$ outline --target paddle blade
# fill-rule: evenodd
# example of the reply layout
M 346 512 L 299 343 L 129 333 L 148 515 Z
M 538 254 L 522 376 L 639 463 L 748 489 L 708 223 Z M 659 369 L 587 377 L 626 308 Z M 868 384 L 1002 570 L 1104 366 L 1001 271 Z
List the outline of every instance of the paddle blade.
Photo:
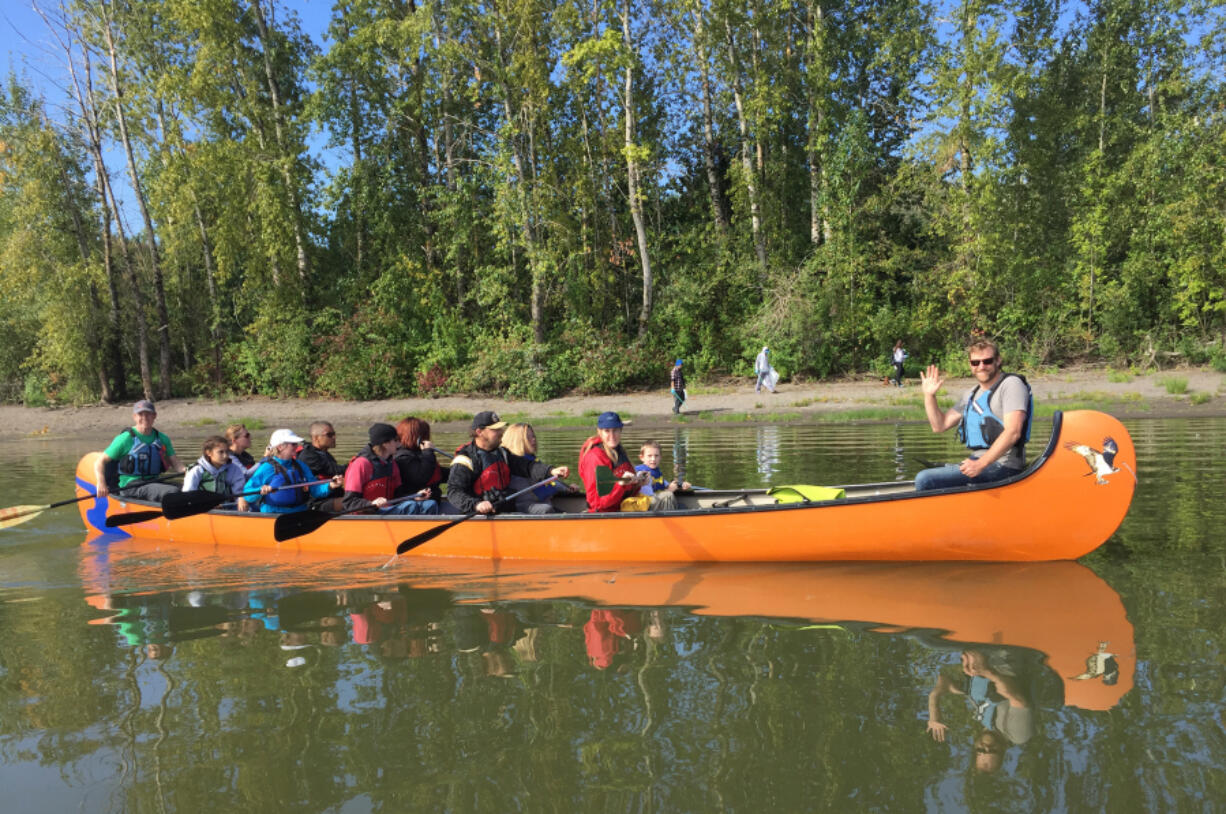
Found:
M 614 474 L 613 470 L 609 467 L 599 465 L 596 469 L 596 481 L 598 493 L 602 497 L 610 494 L 616 485 L 626 485 L 628 481 Z
M 230 500 L 229 496 L 202 490 L 179 492 L 168 493 L 162 500 L 162 511 L 169 521 L 207 512 Z
M 0 529 L 9 528 L 24 523 L 51 506 L 46 505 L 26 505 L 7 508 L 0 511 Z
M 280 514 L 277 518 L 274 525 L 274 537 L 277 542 L 282 542 L 311 533 L 333 518 L 334 514 L 311 509 L 302 511 Z
M 154 510 L 148 510 L 109 516 L 104 523 L 108 527 L 116 527 L 148 521 L 162 517 L 162 512 Z
M 397 557 L 437 537 L 449 529 L 475 516 L 477 512 L 471 512 L 462 517 L 439 526 L 435 526 L 428 530 L 405 540 L 398 544 L 396 551 Z

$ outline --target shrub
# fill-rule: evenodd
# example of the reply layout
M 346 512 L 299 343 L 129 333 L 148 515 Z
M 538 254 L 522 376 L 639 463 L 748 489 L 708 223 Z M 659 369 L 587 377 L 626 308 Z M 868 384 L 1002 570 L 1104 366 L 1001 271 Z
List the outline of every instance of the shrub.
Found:
M 336 309 L 326 309 L 314 319 L 314 354 L 318 363 L 313 372 L 313 389 L 322 394 L 355 400 L 367 400 L 408 394 L 412 386 L 411 372 L 416 368 L 416 356 L 407 337 L 403 335 L 401 320 L 389 311 L 377 306 L 362 306 L 350 317 L 342 319 Z
M 244 391 L 266 395 L 300 395 L 308 391 L 311 383 L 312 361 L 311 330 L 306 319 L 293 312 L 274 314 L 265 312 L 247 328 L 247 335 L 234 349 L 235 380 Z
M 1187 392 L 1188 384 L 1187 379 L 1178 377 L 1170 377 L 1160 380 L 1160 384 L 1164 387 L 1167 393 L 1173 395 L 1180 395 Z

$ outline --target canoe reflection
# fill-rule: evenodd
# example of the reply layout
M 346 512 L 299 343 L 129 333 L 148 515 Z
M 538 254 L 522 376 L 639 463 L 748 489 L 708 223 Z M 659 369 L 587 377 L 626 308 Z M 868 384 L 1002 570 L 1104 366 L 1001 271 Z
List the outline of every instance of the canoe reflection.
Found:
M 646 637 L 663 637 L 662 608 L 682 608 L 695 615 L 782 620 L 872 634 L 902 636 L 947 653 L 950 665 L 971 658 L 975 672 L 1004 676 L 1037 653 L 1049 683 L 1056 682 L 1064 705 L 1101 710 L 1114 706 L 1132 688 L 1135 659 L 1132 629 L 1117 592 L 1088 568 L 1072 562 L 1020 564 L 920 564 L 574 565 L 421 560 L 396 586 L 369 563 L 308 556 L 190 547 L 186 550 L 130 539 L 112 549 L 105 538 L 90 538 L 83 547 L 82 578 L 91 605 L 114 613 L 95 622 L 115 624 L 123 644 L 156 645 L 162 657 L 175 642 L 209 636 L 251 637 L 275 633 L 288 661 L 309 662 L 310 650 L 351 642 L 372 647 L 388 658 L 420 657 L 448 649 L 482 654 L 491 675 L 511 674 L 510 651 L 531 655 L 537 647 L 536 629 L 558 627 L 582 628 L 589 663 L 607 670 Z M 1007 697 L 1009 679 L 993 681 L 983 697 Z M 969 692 L 956 681 L 947 692 Z

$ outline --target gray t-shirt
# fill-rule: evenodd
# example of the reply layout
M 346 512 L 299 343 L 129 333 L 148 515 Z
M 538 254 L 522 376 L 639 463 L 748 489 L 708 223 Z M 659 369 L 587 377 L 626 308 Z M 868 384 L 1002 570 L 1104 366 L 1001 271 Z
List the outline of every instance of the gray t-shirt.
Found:
M 1009 413 L 1020 410 L 1026 412 L 1029 406 L 1028 401 L 1027 388 L 1018 376 L 1010 376 L 999 382 L 989 398 L 989 406 L 992 412 L 1003 420 Z M 999 458 L 998 462 L 1006 467 L 1019 470 L 1025 468 L 1025 455 L 1024 448 L 1014 447 Z M 964 415 L 968 402 L 978 387 L 974 386 L 966 390 L 956 407 L 958 413 Z

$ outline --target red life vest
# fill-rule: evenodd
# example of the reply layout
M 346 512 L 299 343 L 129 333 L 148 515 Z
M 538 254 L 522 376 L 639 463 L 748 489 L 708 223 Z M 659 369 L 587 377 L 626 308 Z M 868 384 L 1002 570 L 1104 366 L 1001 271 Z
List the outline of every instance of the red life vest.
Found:
M 361 451 L 354 459 L 361 457 L 371 462 L 373 470 L 370 479 L 363 484 L 362 497 L 367 500 L 372 501 L 380 497 L 392 500 L 396 486 L 393 482 L 393 476 L 398 473 L 398 468 L 395 462 L 390 459 L 386 461 L 379 459 L 368 446 Z
M 491 451 L 482 450 L 473 443 L 457 450 L 457 455 L 464 455 L 471 460 L 475 471 L 477 467 L 484 465 L 477 476 L 472 487 L 473 494 L 484 500 L 495 502 L 505 496 L 511 478 L 506 450 L 500 447 Z

